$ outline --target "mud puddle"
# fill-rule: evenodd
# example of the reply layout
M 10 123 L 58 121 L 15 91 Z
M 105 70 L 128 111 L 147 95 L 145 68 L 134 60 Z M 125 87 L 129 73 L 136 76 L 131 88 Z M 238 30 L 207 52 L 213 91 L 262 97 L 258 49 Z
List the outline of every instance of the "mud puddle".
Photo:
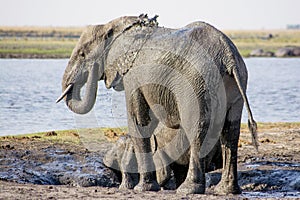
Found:
M 180 198 L 172 191 L 162 191 L 154 193 L 142 193 L 130 191 L 124 192 L 117 189 L 120 183 L 118 178 L 114 172 L 104 166 L 102 160 L 104 155 L 111 147 L 111 143 L 106 141 L 101 152 L 92 152 L 88 150 L 83 146 L 69 143 L 55 143 L 48 141 L 42 141 L 35 138 L 11 139 L 0 139 L 0 197 L 9 197 L 20 194 L 20 184 L 24 187 L 28 189 L 26 194 L 35 195 L 45 190 L 45 185 L 49 187 L 55 187 L 57 193 L 64 189 L 60 187 L 67 187 L 66 190 L 75 187 L 78 194 L 87 195 L 82 197 L 90 197 L 88 192 L 91 188 L 99 194 L 103 192 L 111 198 L 130 198 L 134 197 L 139 198 L 148 198 L 148 196 L 160 198 Z M 243 191 L 242 195 L 234 196 L 234 198 L 248 199 L 257 198 L 300 198 L 300 186 L 299 131 L 293 132 L 261 133 L 261 137 L 267 137 L 269 142 L 261 142 L 260 151 L 256 152 L 253 147 L 246 142 L 251 140 L 247 135 L 241 135 L 241 144 L 239 148 L 239 163 L 238 167 L 239 171 L 239 184 Z M 218 199 L 221 197 L 215 195 L 213 189 L 220 179 L 220 171 L 214 171 L 206 174 L 207 184 L 207 194 L 204 199 Z M 105 193 L 108 191 L 114 191 L 107 194 Z M 195 195 L 186 198 L 195 197 Z
M 11 181 L 25 184 L 27 183 L 45 185 L 59 185 L 82 186 L 82 187 L 93 186 L 114 187 L 118 186 L 118 182 L 117 178 L 113 172 L 105 167 L 102 162 L 102 156 L 100 153 L 90 152 L 82 147 L 65 144 L 53 144 L 45 142 L 27 141 L 25 145 L 23 140 L 20 144 L 12 142 L 6 142 L 1 146 L 0 167 L 1 165 L 0 174 L 0 180 Z

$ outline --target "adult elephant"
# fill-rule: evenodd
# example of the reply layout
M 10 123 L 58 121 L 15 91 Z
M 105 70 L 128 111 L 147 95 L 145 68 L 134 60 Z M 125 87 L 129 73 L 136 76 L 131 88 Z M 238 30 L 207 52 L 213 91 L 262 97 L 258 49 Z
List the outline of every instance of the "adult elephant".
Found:
M 64 98 L 68 107 L 75 113 L 84 114 L 90 111 L 95 103 L 98 80 L 104 80 L 107 88 L 113 88 L 118 91 L 125 90 L 129 134 L 133 142 L 137 166 L 133 166 L 124 160 L 121 167 L 122 171 L 132 172 L 136 170 L 140 175 L 140 179 L 134 190 L 160 190 L 153 172 L 158 167 L 154 165 L 151 149 L 150 138 L 159 122 L 167 127 L 183 132 L 187 142 L 180 146 L 170 142 L 165 148 L 173 148 L 177 151 L 169 161 L 177 160 L 188 148 L 190 152 L 188 173 L 185 180 L 176 191 L 182 193 L 205 193 L 205 157 L 220 139 L 222 147 L 223 163 L 223 171 L 221 180 L 216 189 L 220 193 L 241 193 L 237 180 L 237 149 L 240 130 L 241 113 L 245 102 L 249 117 L 249 125 L 256 147 L 256 124 L 252 116 L 246 95 L 247 75 L 247 70 L 242 58 L 233 43 L 222 33 L 210 25 L 203 22 L 196 22 L 179 29 L 171 29 L 158 26 L 156 17 L 149 19 L 146 14 L 138 17 L 121 17 L 103 25 L 89 26 L 82 34 L 73 52 L 63 77 L 62 85 L 63 93 L 57 102 Z M 86 84 L 85 94 L 81 97 L 80 90 Z

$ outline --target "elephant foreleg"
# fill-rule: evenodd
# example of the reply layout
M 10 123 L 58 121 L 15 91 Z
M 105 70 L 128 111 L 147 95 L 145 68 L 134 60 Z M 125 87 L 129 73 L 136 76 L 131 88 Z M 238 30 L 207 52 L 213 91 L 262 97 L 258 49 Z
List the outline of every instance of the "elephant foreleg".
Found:
M 143 95 L 140 90 L 136 90 L 134 93 L 128 93 L 132 96 L 125 98 L 130 101 L 127 102 L 128 120 L 128 127 L 131 139 L 133 143 L 134 150 L 137 163 L 137 171 L 140 175 L 140 179 L 138 184 L 134 188 L 135 190 L 144 191 L 156 191 L 160 189 L 155 177 L 155 168 L 151 146 L 150 138 L 153 133 L 158 123 L 157 119 L 153 115 Z
M 135 186 L 134 189 L 140 191 L 156 191 L 160 190 L 160 187 L 157 182 L 155 177 L 155 166 L 153 160 L 151 149 L 150 139 L 148 138 L 139 138 L 135 137 L 137 138 L 133 138 L 135 150 L 135 154 L 137 159 L 138 169 L 139 174 L 140 172 L 140 179 L 138 185 Z
M 119 148 L 118 151 L 122 151 L 123 152 L 118 152 L 119 156 L 118 161 L 119 159 L 120 170 L 122 174 L 122 181 L 120 186 L 119 189 L 133 189 L 136 184 L 132 176 L 132 172 L 134 172 L 137 170 L 136 167 L 136 160 L 135 156 L 132 141 L 129 139 L 131 138 L 127 138 L 124 145 L 125 145 L 125 148 Z

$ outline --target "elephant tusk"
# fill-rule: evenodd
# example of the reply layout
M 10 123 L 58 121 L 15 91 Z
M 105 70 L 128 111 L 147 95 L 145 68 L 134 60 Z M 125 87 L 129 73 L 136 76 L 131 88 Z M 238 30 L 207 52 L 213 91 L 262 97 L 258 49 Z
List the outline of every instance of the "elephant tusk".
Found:
M 56 103 L 60 102 L 70 91 L 73 87 L 73 84 L 70 84 L 65 90 L 62 94 L 56 101 Z

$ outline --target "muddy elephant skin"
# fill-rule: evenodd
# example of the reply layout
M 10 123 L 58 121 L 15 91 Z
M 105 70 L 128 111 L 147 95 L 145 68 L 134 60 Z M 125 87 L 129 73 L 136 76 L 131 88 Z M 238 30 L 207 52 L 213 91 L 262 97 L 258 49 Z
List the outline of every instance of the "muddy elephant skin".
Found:
M 176 146 L 173 140 L 167 146 L 171 147 L 178 152 L 170 157 L 167 164 L 176 161 L 189 150 L 188 168 L 186 177 L 182 184 L 177 188 L 177 193 L 205 193 L 205 158 L 212 150 L 216 143 L 220 141 L 222 149 L 223 165 L 222 179 L 216 188 L 216 193 L 241 193 L 237 180 L 237 150 L 243 105 L 245 104 L 248 114 L 249 128 L 253 137 L 253 143 L 257 148 L 256 131 L 256 124 L 252 115 L 246 94 L 247 82 L 247 70 L 245 64 L 236 47 L 228 37 L 212 26 L 203 22 L 195 22 L 179 29 L 172 29 L 158 26 L 157 17 L 149 18 L 146 14 L 138 17 L 122 17 L 102 25 L 89 26 L 82 34 L 72 54 L 62 80 L 62 86 L 63 94 L 58 98 L 57 102 L 64 99 L 68 107 L 75 113 L 84 114 L 90 111 L 95 103 L 98 81 L 104 80 L 106 87 L 118 91 L 125 90 L 129 137 L 132 141 L 136 161 L 136 165 L 126 161 L 134 160 L 123 156 L 120 167 L 122 172 L 140 173 L 139 182 L 133 189 L 141 191 L 158 191 L 160 187 L 156 179 L 154 171 L 160 169 L 155 164 L 150 139 L 159 123 L 182 134 L 187 139 L 183 146 Z M 129 182 L 124 176 L 120 188 L 130 188 Z M 86 85 L 85 93 L 81 95 L 81 88 Z
M 170 159 L 170 155 L 172 154 L 174 149 L 164 149 L 165 144 L 168 144 L 172 139 L 179 140 L 175 143 L 185 142 L 181 140 L 182 137 L 177 136 L 183 133 L 179 133 L 174 129 L 163 127 L 163 125 L 159 124 L 151 138 L 151 143 L 152 151 L 154 154 L 154 164 L 157 166 L 161 166 L 161 163 L 166 163 L 160 169 L 156 169 L 156 177 L 158 184 L 162 187 L 167 189 L 179 187 L 186 177 L 188 169 L 189 159 L 190 153 L 188 149 L 178 160 L 167 164 L 167 160 Z M 104 164 L 111 169 L 118 175 L 121 181 L 124 177 L 128 182 L 126 183 L 127 187 L 132 188 L 138 183 L 138 174 L 134 173 L 129 173 L 120 171 L 121 162 L 122 162 L 125 151 L 129 151 L 132 155 L 126 157 L 132 159 L 126 162 L 132 162 L 136 164 L 136 159 L 134 155 L 133 141 L 127 136 L 122 136 L 114 145 L 112 149 L 107 152 L 103 160 Z M 218 169 L 222 168 L 222 151 L 221 146 L 219 141 L 215 146 L 213 150 L 206 156 L 205 161 L 205 165 L 206 167 L 205 172 L 209 172 Z M 174 175 L 175 185 L 167 184 Z

